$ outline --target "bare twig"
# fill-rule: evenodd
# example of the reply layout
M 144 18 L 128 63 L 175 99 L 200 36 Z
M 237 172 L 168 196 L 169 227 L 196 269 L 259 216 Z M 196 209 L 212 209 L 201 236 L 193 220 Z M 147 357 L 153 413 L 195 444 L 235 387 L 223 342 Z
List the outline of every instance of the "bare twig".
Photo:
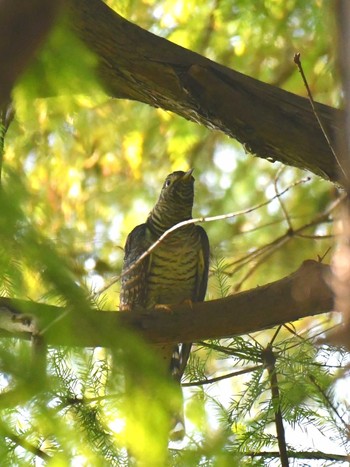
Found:
M 294 61 L 297 66 L 300 73 L 302 77 L 304 84 L 306 88 L 310 103 L 314 114 L 320 128 L 326 140 L 327 144 L 331 151 L 340 169 L 346 180 L 348 180 L 347 174 L 340 163 L 339 159 L 333 147 L 329 137 L 322 122 L 321 121 L 317 112 L 315 106 L 311 91 L 306 78 L 301 62 L 300 57 L 300 53 L 296 53 L 294 56 Z
M 240 370 L 235 372 L 227 373 L 227 374 L 212 378 L 208 378 L 201 380 L 192 382 L 184 383 L 180 384 L 184 387 L 186 387 L 199 386 L 209 384 L 234 377 L 253 372 L 254 371 L 263 368 L 263 365 L 259 365 L 257 366 L 251 367 Z
M 228 273 L 226 273 L 230 276 L 232 276 L 238 272 L 242 268 L 251 261 L 258 258 L 263 255 L 270 255 L 270 250 L 276 250 L 283 244 L 288 240 L 288 236 L 284 233 L 282 236 L 278 237 L 269 243 L 255 249 L 255 250 L 232 262 L 229 266 L 238 265 Z
M 345 429 L 345 430 L 349 431 L 349 426 L 340 414 L 329 396 L 316 379 L 311 373 L 308 377 L 311 382 L 317 389 L 322 396 L 326 403 L 340 421 Z
M 237 354 L 236 349 L 233 349 L 218 345 L 211 342 L 198 341 L 198 345 L 200 345 L 206 348 L 212 349 L 227 355 L 232 356 L 236 356 Z
M 345 462 L 349 460 L 349 457 L 346 455 L 330 454 L 319 451 L 314 452 L 308 451 L 287 451 L 289 457 L 296 459 L 315 459 L 332 461 L 339 462 Z M 269 451 L 265 452 L 262 451 L 258 452 L 247 452 L 242 455 L 254 458 L 256 457 L 269 458 L 275 458 L 279 457 L 279 452 L 275 451 Z
M 224 271 L 222 273 L 232 276 L 238 272 L 242 268 L 251 261 L 261 257 L 249 270 L 235 287 L 235 290 L 239 290 L 243 284 L 258 268 L 264 261 L 283 245 L 288 242 L 294 237 L 318 239 L 334 238 L 331 236 L 326 235 L 318 236 L 309 236 L 301 233 L 309 228 L 319 224 L 320 223 L 329 221 L 329 216 L 345 199 L 347 195 L 344 194 L 331 203 L 323 212 L 318 214 L 313 220 L 295 229 L 288 228 L 286 232 L 269 243 L 260 247 L 226 266 L 231 267 L 237 265 L 234 269 L 228 272 Z M 323 257 L 327 254 L 328 250 L 327 251 Z
M 3 437 L 7 438 L 16 445 L 20 446 L 27 451 L 33 454 L 43 460 L 49 461 L 52 457 L 38 447 L 32 444 L 25 439 L 24 436 L 20 436 L 7 428 L 6 424 L 2 421 L 0 421 L 0 432 Z
M 293 228 L 290 217 L 281 198 L 282 197 L 277 198 L 281 208 L 286 221 L 291 232 L 293 231 Z M 282 166 L 278 171 L 274 180 L 274 185 L 276 196 L 279 192 L 278 187 L 277 185 L 281 174 L 285 168 L 285 166 Z
M 296 237 L 307 239 L 317 240 L 334 239 L 335 237 L 335 235 L 334 234 L 320 235 L 315 235 L 299 234 L 295 234 Z M 327 249 L 327 254 L 329 251 L 329 249 Z M 323 257 L 325 256 L 324 254 Z
M 338 411 L 331 399 L 326 392 L 320 385 L 319 383 L 311 373 L 308 377 L 312 384 L 315 386 L 322 396 L 326 403 L 335 414 L 337 418 L 341 421 L 345 429 L 348 429 L 348 425 Z M 331 326 L 333 327 L 327 330 L 323 330 L 316 334 L 307 338 L 302 337 L 302 336 L 288 326 L 288 324 L 282 325 L 290 332 L 295 336 L 301 340 L 301 341 L 306 342 L 310 340 L 314 340 L 316 338 L 320 335 L 339 325 Z M 290 346 L 285 349 L 289 350 L 295 346 Z
M 328 327 L 327 329 L 322 328 L 323 325 L 324 327 L 324 323 L 320 322 L 321 330 L 307 337 L 303 337 L 302 333 L 303 334 L 309 332 L 309 328 L 301 332 L 297 332 L 296 330 L 292 328 L 290 323 L 288 324 L 284 323 L 283 326 L 292 334 L 297 337 L 304 342 L 314 341 L 319 337 L 334 330 L 334 329 L 338 328 L 342 326 L 342 323 L 338 323 Z M 289 350 L 295 347 L 299 344 L 294 344 L 285 348 L 285 350 Z M 324 343 L 324 341 L 322 340 L 317 340 L 320 345 Z
M 268 250 L 273 249 L 274 251 L 286 242 L 296 236 L 300 237 L 304 236 L 300 233 L 307 229 L 323 222 L 328 222 L 330 212 L 336 208 L 344 198 L 340 197 L 337 201 L 337 204 L 332 203 L 332 204 L 328 209 L 323 212 L 319 214 L 311 221 L 292 231 L 288 230 L 282 235 L 273 240 L 269 243 L 257 248 L 251 252 L 228 264 L 226 267 L 238 266 L 230 272 L 224 272 L 230 276 L 234 275 L 237 271 L 243 267 L 252 260 L 264 254 Z M 329 237 L 325 235 L 326 236 L 319 236 L 320 240 Z M 306 239 L 308 237 L 305 235 Z
M 260 265 L 264 263 L 266 259 L 270 256 L 285 243 L 287 243 L 290 239 L 290 238 L 286 233 L 282 238 L 278 239 L 278 242 L 274 243 L 273 247 L 269 243 L 269 248 L 267 252 L 264 254 L 260 253 L 260 257 L 258 261 L 252 266 L 250 268 L 248 271 L 240 281 L 235 285 L 234 290 L 236 292 L 240 290 L 244 282 L 257 270 Z
M 282 325 L 279 325 L 276 330 L 271 340 L 269 345 L 272 347 L 272 345 L 276 339 L 282 327 Z

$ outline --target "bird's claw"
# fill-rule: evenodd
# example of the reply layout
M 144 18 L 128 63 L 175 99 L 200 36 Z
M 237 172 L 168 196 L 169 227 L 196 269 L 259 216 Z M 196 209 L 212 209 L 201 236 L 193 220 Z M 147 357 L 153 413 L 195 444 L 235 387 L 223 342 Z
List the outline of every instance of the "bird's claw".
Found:
M 191 311 L 193 311 L 193 301 L 190 299 L 186 299 L 181 302 L 181 303 L 189 308 L 190 308 Z
M 156 304 L 154 308 L 154 311 L 158 312 L 169 313 L 167 314 L 172 314 L 173 312 L 170 306 L 171 305 L 163 304 Z

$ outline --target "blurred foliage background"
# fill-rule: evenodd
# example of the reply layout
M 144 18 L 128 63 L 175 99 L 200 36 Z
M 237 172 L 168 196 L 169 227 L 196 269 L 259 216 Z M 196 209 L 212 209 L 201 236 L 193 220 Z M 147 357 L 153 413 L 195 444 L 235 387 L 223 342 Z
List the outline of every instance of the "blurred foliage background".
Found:
M 125 238 L 134 226 L 144 221 L 156 200 L 166 174 L 195 167 L 196 189 L 194 217 L 218 215 L 257 206 L 291 184 L 309 175 L 310 180 L 291 189 L 282 197 L 248 214 L 205 224 L 211 243 L 212 257 L 207 300 L 276 280 L 294 271 L 304 259 L 330 258 L 333 246 L 331 205 L 338 196 L 337 188 L 320 178 L 277 163 L 272 164 L 246 153 L 240 144 L 218 132 L 208 130 L 168 112 L 135 102 L 110 99 L 100 88 L 93 71 L 95 59 L 68 30 L 63 20 L 55 28 L 37 58 L 12 93 L 16 112 L 6 136 L 2 165 L 3 213 L 15 219 L 2 230 L 2 295 L 58 304 L 74 303 L 87 308 L 90 296 L 111 282 L 121 271 Z M 276 450 L 271 402 L 265 373 L 260 367 L 249 374 L 210 385 L 196 385 L 186 390 L 189 436 L 183 444 L 165 449 L 166 415 L 173 388 L 159 374 L 155 358 L 144 351 L 144 346 L 136 340 L 132 350 L 114 355 L 120 365 L 108 383 L 111 362 L 105 350 L 49 350 L 51 391 L 14 408 L 5 407 L 0 429 L 6 435 L 9 429 L 52 456 L 53 465 L 125 465 L 125 442 L 131 447 L 134 456 L 150 465 L 276 465 L 272 459 L 241 457 L 236 452 Z M 307 94 L 292 58 L 298 51 L 315 100 L 337 107 L 341 104 L 336 62 L 336 29 L 331 0 L 265 0 L 257 3 L 240 0 L 183 1 L 179 0 L 110 0 L 105 3 L 140 26 L 236 70 L 301 95 Z M 344 397 L 335 384 L 345 357 L 341 352 L 313 345 L 315 337 L 334 324 L 330 317 L 307 318 L 288 330 L 281 330 L 274 342 L 278 354 L 288 443 L 294 450 L 310 450 L 296 433 L 310 425 L 318 450 L 336 450 L 345 440 Z M 261 365 L 261 353 L 275 332 L 269 331 L 257 335 L 197 345 L 188 369 L 187 382 L 228 373 L 243 367 Z M 148 396 L 136 389 L 122 405 L 123 371 L 138 373 L 149 373 L 149 387 L 157 390 L 150 415 Z M 17 465 L 47 461 L 46 457 L 32 452 L 13 437 L 1 441 L 0 452 Z M 11 387 L 21 374 L 10 369 L 15 355 L 18 366 L 28 346 L 13 341 L 11 353 L 7 341 L 0 344 L 4 363 L 2 383 L 4 389 Z M 119 282 L 92 299 L 105 309 L 117 310 L 119 301 Z M 328 449 L 313 431 L 330 433 L 335 440 Z M 129 402 L 135 412 L 127 429 L 122 419 Z M 334 397 L 340 406 L 338 415 L 331 410 Z M 90 396 L 90 404 L 81 402 Z

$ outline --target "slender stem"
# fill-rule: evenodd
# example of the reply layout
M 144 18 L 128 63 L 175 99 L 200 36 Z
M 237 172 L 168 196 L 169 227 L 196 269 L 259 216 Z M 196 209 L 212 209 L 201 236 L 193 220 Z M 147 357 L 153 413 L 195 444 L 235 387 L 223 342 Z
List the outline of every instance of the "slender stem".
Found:
M 329 396 L 316 379 L 311 373 L 308 377 L 312 383 L 317 389 L 320 393 L 324 399 L 326 403 L 335 414 L 336 416 L 342 424 L 345 430 L 348 430 L 349 428 L 346 422 L 339 412 L 337 408 Z
M 347 462 L 350 458 L 346 455 L 330 454 L 319 451 L 289 451 L 288 453 L 290 458 L 299 459 L 308 459 L 323 460 L 339 462 Z M 275 458 L 279 457 L 279 452 L 269 451 L 265 452 L 259 451 L 261 452 L 248 452 L 244 453 L 245 456 L 253 458 L 259 457 L 266 458 Z
M 0 421 L 0 431 L 2 436 L 9 439 L 16 445 L 20 446 L 27 451 L 45 461 L 48 461 L 53 458 L 37 446 L 27 441 L 24 436 L 25 435 L 21 436 L 15 433 L 8 429 L 2 421 Z
M 257 366 L 251 367 L 240 370 L 222 375 L 217 377 L 209 378 L 197 381 L 189 382 L 185 383 L 187 382 L 181 384 L 182 387 L 188 387 L 204 385 L 209 384 L 223 380 L 241 375 L 255 371 L 262 368 L 262 364 Z
M 277 377 L 275 364 L 276 358 L 273 352 L 270 343 L 263 353 L 263 357 L 268 372 L 270 383 L 275 419 L 276 430 L 280 456 L 281 463 L 282 467 L 289 467 L 289 462 L 284 429 L 282 415 L 280 405 L 280 397 Z
M 309 86 L 302 66 L 300 58 L 300 53 L 296 53 L 294 56 L 294 61 L 297 66 L 300 73 L 302 77 L 304 84 L 306 88 L 310 103 L 314 114 L 320 128 L 324 136 L 328 146 L 330 149 L 340 169 L 346 180 L 348 180 L 348 177 L 344 169 L 340 163 L 340 161 L 332 145 L 329 137 L 323 125 L 317 112 L 314 104 L 314 100 Z

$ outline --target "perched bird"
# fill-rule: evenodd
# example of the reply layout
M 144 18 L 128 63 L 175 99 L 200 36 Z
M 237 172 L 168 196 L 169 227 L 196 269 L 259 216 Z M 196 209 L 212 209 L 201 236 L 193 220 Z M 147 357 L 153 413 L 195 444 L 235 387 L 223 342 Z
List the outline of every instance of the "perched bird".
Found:
M 146 222 L 134 228 L 127 238 L 123 268 L 120 301 L 120 310 L 134 310 L 138 307 L 151 309 L 160 304 L 173 304 L 188 300 L 193 302 L 204 301 L 207 286 L 209 259 L 209 243 L 207 235 L 203 228 L 194 224 L 189 224 L 176 230 L 164 238 L 151 253 L 147 256 L 135 267 L 128 272 L 131 265 L 166 231 L 178 223 L 192 218 L 192 211 L 194 196 L 194 181 L 192 169 L 186 172 L 180 171 L 174 172 L 167 176 L 163 185 L 158 201 L 149 214 Z M 156 344 L 157 352 L 165 362 L 173 378 L 180 383 L 190 352 L 191 344 Z M 173 431 L 183 431 L 177 424 L 183 424 L 180 416 L 174 423 Z

